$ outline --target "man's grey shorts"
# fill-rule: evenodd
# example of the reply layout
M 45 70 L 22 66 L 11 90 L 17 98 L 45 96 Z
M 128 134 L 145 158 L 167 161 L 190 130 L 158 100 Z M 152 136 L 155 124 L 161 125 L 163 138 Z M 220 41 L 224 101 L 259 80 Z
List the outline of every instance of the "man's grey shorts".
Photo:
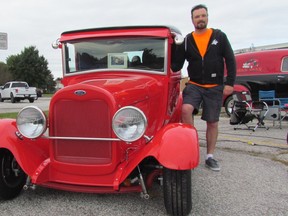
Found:
M 206 121 L 209 122 L 215 122 L 219 121 L 220 112 L 221 112 L 223 96 L 223 92 L 224 86 L 222 85 L 210 88 L 204 88 L 193 84 L 187 83 L 187 84 L 183 91 L 183 104 L 190 104 L 194 107 L 194 111 L 193 114 L 197 114 L 199 110 L 200 104 L 202 107 L 202 114 L 201 118 Z

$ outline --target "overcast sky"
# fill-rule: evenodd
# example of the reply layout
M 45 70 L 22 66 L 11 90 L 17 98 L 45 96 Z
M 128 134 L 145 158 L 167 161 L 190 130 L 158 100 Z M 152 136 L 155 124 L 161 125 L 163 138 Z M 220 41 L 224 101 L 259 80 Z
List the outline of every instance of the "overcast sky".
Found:
M 194 30 L 191 20 L 190 15 L 191 8 L 196 4 L 203 3 L 208 7 L 209 19 L 208 27 L 220 29 L 226 33 L 231 43 L 233 49 L 238 49 L 251 47 L 251 45 L 258 46 L 282 43 L 288 42 L 288 16 L 287 12 L 288 4 L 287 0 L 264 1 L 262 0 L 241 0 L 237 1 L 225 0 L 208 0 L 204 1 L 192 0 L 108 0 L 98 1 L 100 0 L 83 0 L 79 1 L 71 0 L 48 0 L 44 1 L 38 0 L 13 0 L 1 2 L 0 23 L 0 32 L 8 34 L 8 50 L 0 50 L 0 61 L 5 62 L 8 56 L 20 54 L 25 47 L 34 46 L 39 50 L 40 55 L 43 55 L 48 61 L 48 66 L 55 78 L 62 77 L 61 59 L 60 50 L 55 50 L 51 48 L 51 43 L 61 36 L 59 35 L 64 31 L 88 28 L 115 26 L 138 25 L 172 25 L 178 27 L 184 36 Z

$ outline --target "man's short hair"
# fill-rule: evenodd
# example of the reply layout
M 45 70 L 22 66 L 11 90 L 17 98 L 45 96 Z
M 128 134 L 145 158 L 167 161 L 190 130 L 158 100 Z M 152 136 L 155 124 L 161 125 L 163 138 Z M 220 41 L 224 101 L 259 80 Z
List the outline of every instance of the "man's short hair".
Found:
M 208 15 L 208 7 L 207 9 L 206 5 L 202 4 L 200 4 L 195 6 L 191 9 L 191 15 L 193 15 L 193 12 L 196 10 L 204 8 L 206 11 Z

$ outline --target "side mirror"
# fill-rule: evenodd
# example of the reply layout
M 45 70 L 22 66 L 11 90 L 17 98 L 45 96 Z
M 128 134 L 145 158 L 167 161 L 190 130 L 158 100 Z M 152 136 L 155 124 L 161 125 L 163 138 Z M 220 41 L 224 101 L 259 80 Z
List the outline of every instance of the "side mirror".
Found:
M 172 32 L 172 33 L 174 37 L 174 41 L 176 45 L 179 45 L 183 43 L 184 42 L 184 38 L 181 34 Z
M 52 48 L 57 49 L 62 47 L 62 45 L 59 38 L 54 42 L 52 44 Z

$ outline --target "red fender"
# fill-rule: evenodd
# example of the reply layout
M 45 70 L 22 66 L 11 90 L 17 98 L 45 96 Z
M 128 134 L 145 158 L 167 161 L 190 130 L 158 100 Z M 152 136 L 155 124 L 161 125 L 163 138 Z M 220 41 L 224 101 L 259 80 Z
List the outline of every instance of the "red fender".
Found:
M 32 175 L 37 168 L 48 156 L 49 147 L 48 140 L 43 140 L 39 142 L 35 140 L 28 139 L 23 137 L 22 139 L 16 136 L 17 126 L 16 128 L 16 123 L 15 119 L 2 119 L 0 122 L 0 150 L 3 148 L 9 150 L 14 156 L 17 162 L 27 175 Z
M 246 86 L 239 84 L 235 84 L 234 87 L 234 92 L 238 92 L 247 91 L 249 92 L 249 90 Z
M 224 95 L 223 98 L 223 106 L 225 106 L 225 102 L 227 98 L 233 95 L 233 93 L 238 92 L 242 92 L 244 91 L 249 92 L 249 90 L 246 86 L 239 84 L 235 84 L 234 86 L 234 90 L 232 94 L 230 95 Z
M 165 167 L 170 169 L 181 170 L 185 170 L 192 169 L 198 166 L 199 162 L 199 141 L 197 132 L 195 128 L 187 124 L 176 123 L 172 124 L 169 124 L 159 131 L 156 135 L 151 142 L 152 146 L 157 145 L 159 148 L 151 148 L 149 153 L 153 156 Z
M 160 164 L 167 168 L 177 170 L 188 170 L 193 169 L 197 167 L 199 163 L 199 143 L 198 136 L 197 132 L 195 128 L 187 124 L 176 123 L 172 123 L 163 127 L 157 134 L 147 145 L 139 151 L 136 156 L 127 163 L 119 176 L 119 182 L 122 182 L 143 159 L 151 156 L 158 160 Z

